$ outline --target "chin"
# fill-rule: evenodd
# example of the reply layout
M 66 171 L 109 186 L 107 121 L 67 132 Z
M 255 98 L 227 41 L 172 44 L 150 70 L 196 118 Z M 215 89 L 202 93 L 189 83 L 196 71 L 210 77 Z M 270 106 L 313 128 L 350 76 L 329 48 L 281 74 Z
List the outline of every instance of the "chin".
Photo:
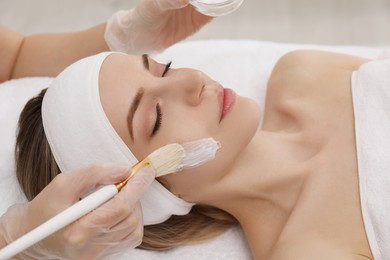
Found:
M 237 104 L 236 110 L 231 112 L 234 112 L 234 124 L 236 128 L 237 132 L 241 132 L 243 134 L 239 134 L 243 138 L 248 140 L 247 142 L 252 139 L 259 127 L 261 116 L 261 112 L 259 104 L 254 100 L 250 98 L 245 97 L 241 97 L 237 100 Z
M 224 158 L 224 160 L 234 161 L 237 156 L 243 151 L 253 138 L 258 130 L 260 121 L 260 108 L 257 102 L 251 99 L 243 97 L 240 97 L 237 101 L 236 107 L 232 110 L 230 114 L 230 118 L 226 118 L 228 122 L 225 125 L 219 136 L 216 137 L 221 144 L 221 154 Z

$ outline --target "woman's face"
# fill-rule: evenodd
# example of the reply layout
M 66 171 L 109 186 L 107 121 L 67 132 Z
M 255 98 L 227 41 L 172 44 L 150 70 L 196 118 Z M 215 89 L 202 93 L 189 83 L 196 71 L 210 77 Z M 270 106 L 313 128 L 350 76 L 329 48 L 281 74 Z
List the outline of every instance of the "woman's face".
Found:
M 100 73 L 99 84 L 101 101 L 104 109 L 112 125 L 137 158 L 141 160 L 156 149 L 170 143 L 181 143 L 211 137 L 220 142 L 222 148 L 217 152 L 216 159 L 199 167 L 164 177 L 163 183 L 167 185 L 172 192 L 190 201 L 199 202 L 206 189 L 217 183 L 227 174 L 237 158 L 253 136 L 259 124 L 259 110 L 257 104 L 252 100 L 229 93 L 218 83 L 199 71 L 191 69 L 170 69 L 166 72 L 167 66 L 156 62 L 146 56 L 129 56 L 121 54 L 112 54 L 104 61 Z

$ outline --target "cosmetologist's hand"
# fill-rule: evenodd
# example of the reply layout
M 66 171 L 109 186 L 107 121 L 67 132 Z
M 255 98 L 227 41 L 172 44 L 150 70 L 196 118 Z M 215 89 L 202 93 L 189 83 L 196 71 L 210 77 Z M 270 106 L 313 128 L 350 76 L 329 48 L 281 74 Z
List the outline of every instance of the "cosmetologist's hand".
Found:
M 108 20 L 105 35 L 106 42 L 112 51 L 118 51 L 125 52 L 129 54 L 141 54 L 161 51 L 193 34 L 212 19 L 212 17 L 206 16 L 198 12 L 189 4 L 189 0 L 141 0 L 139 4 L 133 9 L 128 11 L 120 11 L 116 13 Z
M 102 258 L 137 246 L 141 243 L 143 235 L 143 217 L 139 200 L 154 179 L 154 172 L 148 168 L 139 171 L 115 197 L 85 216 L 19 254 L 17 259 L 91 259 Z M 78 201 L 80 197 L 92 191 L 101 185 L 117 183 L 125 179 L 129 174 L 129 168 L 108 166 L 94 166 L 58 175 L 38 196 L 28 203 L 12 206 L 0 219 L 0 234 L 8 244 L 9 243 Z

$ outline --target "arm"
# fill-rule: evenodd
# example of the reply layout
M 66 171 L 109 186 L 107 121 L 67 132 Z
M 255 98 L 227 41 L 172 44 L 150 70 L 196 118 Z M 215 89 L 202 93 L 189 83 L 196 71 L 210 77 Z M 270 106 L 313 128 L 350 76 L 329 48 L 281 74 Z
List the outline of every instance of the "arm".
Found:
M 0 82 L 15 78 L 31 76 L 55 76 L 70 64 L 84 57 L 108 50 L 120 51 L 132 54 L 140 54 L 161 51 L 193 34 L 213 19 L 199 13 L 189 4 L 189 0 L 142 0 L 132 10 L 116 12 L 106 23 L 80 32 L 32 35 L 26 37 L 5 27 L 0 25 Z
M 12 68 L 15 61 L 18 55 L 18 53 L 23 41 L 23 36 L 1 25 L 0 26 L 0 79 L 0 83 L 10 78 L 12 73 Z
M 26 37 L 5 27 L 0 25 L 0 56 L 2 61 L 0 64 L 0 82 L 15 78 L 31 76 L 55 76 L 67 66 L 72 63 L 84 57 L 108 50 L 108 47 L 104 39 L 105 23 L 95 27 L 79 32 L 51 34 L 30 35 Z

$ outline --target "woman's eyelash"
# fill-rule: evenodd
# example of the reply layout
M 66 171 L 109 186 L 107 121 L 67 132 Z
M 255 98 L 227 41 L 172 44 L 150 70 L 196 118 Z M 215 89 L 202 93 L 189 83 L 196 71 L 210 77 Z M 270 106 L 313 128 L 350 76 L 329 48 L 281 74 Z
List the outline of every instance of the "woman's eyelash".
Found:
M 153 129 L 152 132 L 151 136 L 154 136 L 161 126 L 162 116 L 162 114 L 161 109 L 159 104 L 157 104 L 156 107 L 156 121 Z M 169 61 L 165 66 L 164 70 L 162 74 L 162 77 L 164 77 L 169 70 L 172 63 L 172 61 Z
M 169 70 L 172 63 L 172 61 L 168 62 L 165 66 L 165 68 L 162 74 L 162 77 L 164 77 Z
M 156 107 L 156 112 L 157 116 L 156 117 L 156 121 L 153 129 L 152 132 L 151 136 L 154 136 L 159 129 L 161 125 L 162 118 L 162 114 L 161 109 L 159 104 L 157 104 Z

